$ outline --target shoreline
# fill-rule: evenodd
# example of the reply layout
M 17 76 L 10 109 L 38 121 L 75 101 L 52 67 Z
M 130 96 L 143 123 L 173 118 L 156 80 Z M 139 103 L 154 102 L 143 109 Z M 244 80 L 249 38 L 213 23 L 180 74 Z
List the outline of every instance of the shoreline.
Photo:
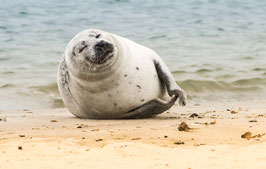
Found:
M 0 168 L 20 168 L 20 163 L 27 168 L 86 168 L 90 167 L 97 168 L 134 168 L 138 167 L 143 168 L 227 168 L 259 168 L 266 167 L 266 136 L 262 134 L 266 133 L 266 100 L 253 101 L 204 102 L 196 103 L 190 103 L 185 107 L 180 107 L 176 105 L 168 111 L 156 117 L 144 119 L 120 120 L 97 120 L 79 119 L 75 117 L 65 109 L 37 110 L 32 110 L 0 111 L 0 158 Z M 184 122 L 192 129 L 187 132 L 178 130 L 179 125 Z M 241 135 L 250 131 L 255 138 L 241 138 Z M 195 112 L 199 117 L 189 117 Z M 51 164 L 47 161 L 54 161 Z

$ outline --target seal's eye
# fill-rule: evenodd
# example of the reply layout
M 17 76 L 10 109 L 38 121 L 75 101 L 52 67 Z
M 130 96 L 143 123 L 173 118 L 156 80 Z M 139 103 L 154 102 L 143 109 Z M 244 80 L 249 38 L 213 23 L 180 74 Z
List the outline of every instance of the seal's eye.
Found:
M 100 36 L 100 34 L 99 34 L 94 37 L 98 39 Z
M 88 47 L 88 45 L 84 45 L 84 46 L 80 48 L 78 52 L 81 53 L 84 49 Z

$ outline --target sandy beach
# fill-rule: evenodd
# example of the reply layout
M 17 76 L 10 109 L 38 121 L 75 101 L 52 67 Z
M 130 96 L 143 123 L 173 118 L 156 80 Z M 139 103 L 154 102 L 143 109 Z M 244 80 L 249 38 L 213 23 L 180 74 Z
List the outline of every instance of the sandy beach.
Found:
M 14 0 L 1 3 L 0 12 L 0 169 L 212 169 L 266 169 L 266 30 L 266 0 L 245 1 L 199 0 L 180 1 L 166 0 L 161 1 L 121 0 L 60 1 L 56 0 L 37 1 Z M 175 105 L 169 110 L 155 117 L 143 119 L 106 120 L 80 119 L 71 114 L 65 106 L 81 111 L 89 109 L 93 112 L 118 111 L 125 112 L 158 98 L 167 101 L 164 97 L 165 86 L 171 96 L 177 88 L 175 82 L 187 93 L 188 102 L 186 107 Z M 169 68 L 173 79 L 165 66 Z M 80 31 L 85 33 L 81 37 Z M 180 91 L 174 94 L 181 95 Z
M 200 102 L 189 103 L 188 107 L 180 107 L 176 105 L 168 111 L 158 116 L 147 119 L 125 120 L 95 120 L 79 119 L 73 116 L 67 109 L 33 110 L 0 111 L 0 168 L 8 168 L 12 169 L 19 168 L 101 168 L 144 168 L 231 168 L 266 168 L 266 127 L 266 100 L 254 100 L 248 101 Z M 183 121 L 191 128 L 186 131 L 179 131 L 179 126 Z M 246 138 L 240 136 L 247 132 L 251 132 L 251 135 Z

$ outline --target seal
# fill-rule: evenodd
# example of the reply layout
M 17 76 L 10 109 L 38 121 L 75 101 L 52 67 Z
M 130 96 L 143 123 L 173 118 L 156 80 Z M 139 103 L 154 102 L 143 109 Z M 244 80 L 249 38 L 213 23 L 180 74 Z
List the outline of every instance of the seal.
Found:
M 96 29 L 90 29 L 78 33 L 68 44 L 59 64 L 58 70 L 57 81 L 60 94 L 65 105 L 71 113 L 80 118 L 107 119 L 132 118 L 141 118 L 153 116 L 161 113 L 172 107 L 179 97 L 179 105 L 186 106 L 186 93 L 176 83 L 174 78 L 166 65 L 157 53 L 150 49 L 123 37 Z

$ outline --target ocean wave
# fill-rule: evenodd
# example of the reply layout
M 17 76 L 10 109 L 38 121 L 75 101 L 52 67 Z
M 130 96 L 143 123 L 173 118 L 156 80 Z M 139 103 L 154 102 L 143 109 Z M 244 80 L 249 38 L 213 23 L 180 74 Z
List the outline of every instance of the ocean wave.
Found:
M 47 97 L 49 103 L 52 108 L 60 108 L 64 107 L 64 104 L 59 94 L 57 83 L 49 83 L 51 84 L 36 86 L 32 86 L 28 88 L 34 91 L 35 91 L 36 95 L 40 96 L 40 94 L 43 94 L 43 97 Z
M 233 82 L 232 83 L 232 84 L 242 86 L 253 86 L 262 85 L 266 85 L 266 79 L 258 78 L 251 78 L 247 79 L 243 79 L 237 80 Z
M 200 69 L 196 71 L 196 73 L 200 73 L 213 72 L 213 70 L 207 69 L 203 69 L 205 68 L 201 69 Z
M 266 69 L 262 68 L 255 68 L 251 70 L 255 71 L 265 71 Z
M 251 78 L 247 79 L 241 79 L 230 82 L 223 81 L 207 80 L 199 80 L 189 79 L 182 81 L 178 81 L 177 83 L 189 93 L 190 92 L 192 93 L 197 92 L 201 93 L 208 92 L 221 92 L 225 91 L 230 92 L 249 92 L 263 90 L 266 84 L 266 79 L 260 78 Z M 59 96 L 59 92 L 58 90 L 57 83 L 51 83 L 51 84 L 36 86 L 32 86 L 28 88 L 30 88 L 46 94 L 57 96 Z M 0 86 L 3 87 L 14 87 L 10 84 L 5 84 L 7 85 Z
M 179 74 L 188 73 L 190 72 L 179 70 L 177 70 L 175 71 L 170 72 L 173 74 Z
M 13 71 L 4 71 L 0 73 L 4 74 L 15 74 L 15 72 Z
M 58 88 L 57 83 L 51 83 L 49 84 L 37 86 L 32 86 L 28 87 L 31 89 L 35 89 L 41 92 L 48 94 L 58 94 L 59 92 L 58 93 Z
M 231 82 L 220 81 L 204 80 L 195 80 L 191 79 L 183 81 L 179 81 L 178 83 L 183 89 L 187 91 L 187 93 L 199 93 L 218 92 L 232 92 L 230 93 L 239 92 L 249 92 L 251 93 L 257 91 L 263 91 L 266 83 L 265 79 L 256 78 L 252 78 L 250 79 L 243 79 Z
M 156 35 L 158 36 L 153 36 L 148 39 L 152 40 L 157 39 L 166 38 L 168 36 L 164 35 Z
M 222 96 L 225 97 L 224 93 L 228 93 L 226 94 L 229 96 L 241 94 L 248 95 L 246 94 L 260 93 L 265 92 L 265 89 L 266 79 L 260 78 L 251 78 L 249 79 L 241 79 L 230 82 L 223 81 L 207 80 L 201 80 L 189 79 L 182 81 L 178 81 L 177 83 L 186 91 L 188 95 L 188 99 L 201 98 L 204 96 L 207 98 L 213 98 L 217 97 L 217 98 Z M 30 87 L 30 88 L 38 91 L 44 94 L 48 97 L 50 104 L 52 108 L 57 108 L 64 107 L 63 101 L 62 100 L 59 94 L 57 86 L 57 83 L 52 83 L 50 84 L 38 86 L 34 86 Z
M 1 85 L 0 88 L 0 89 L 5 88 L 12 88 L 16 86 L 12 84 L 3 84 L 5 85 Z
M 215 70 L 204 68 L 200 68 L 202 69 L 199 69 L 195 71 L 189 71 L 177 70 L 170 72 L 173 74 L 177 74 L 192 73 L 196 73 L 200 74 L 205 73 L 214 72 L 222 69 L 218 68 L 214 69 Z
M 10 58 L 2 57 L 1 59 L 0 57 L 0 61 L 5 61 L 10 60 Z

